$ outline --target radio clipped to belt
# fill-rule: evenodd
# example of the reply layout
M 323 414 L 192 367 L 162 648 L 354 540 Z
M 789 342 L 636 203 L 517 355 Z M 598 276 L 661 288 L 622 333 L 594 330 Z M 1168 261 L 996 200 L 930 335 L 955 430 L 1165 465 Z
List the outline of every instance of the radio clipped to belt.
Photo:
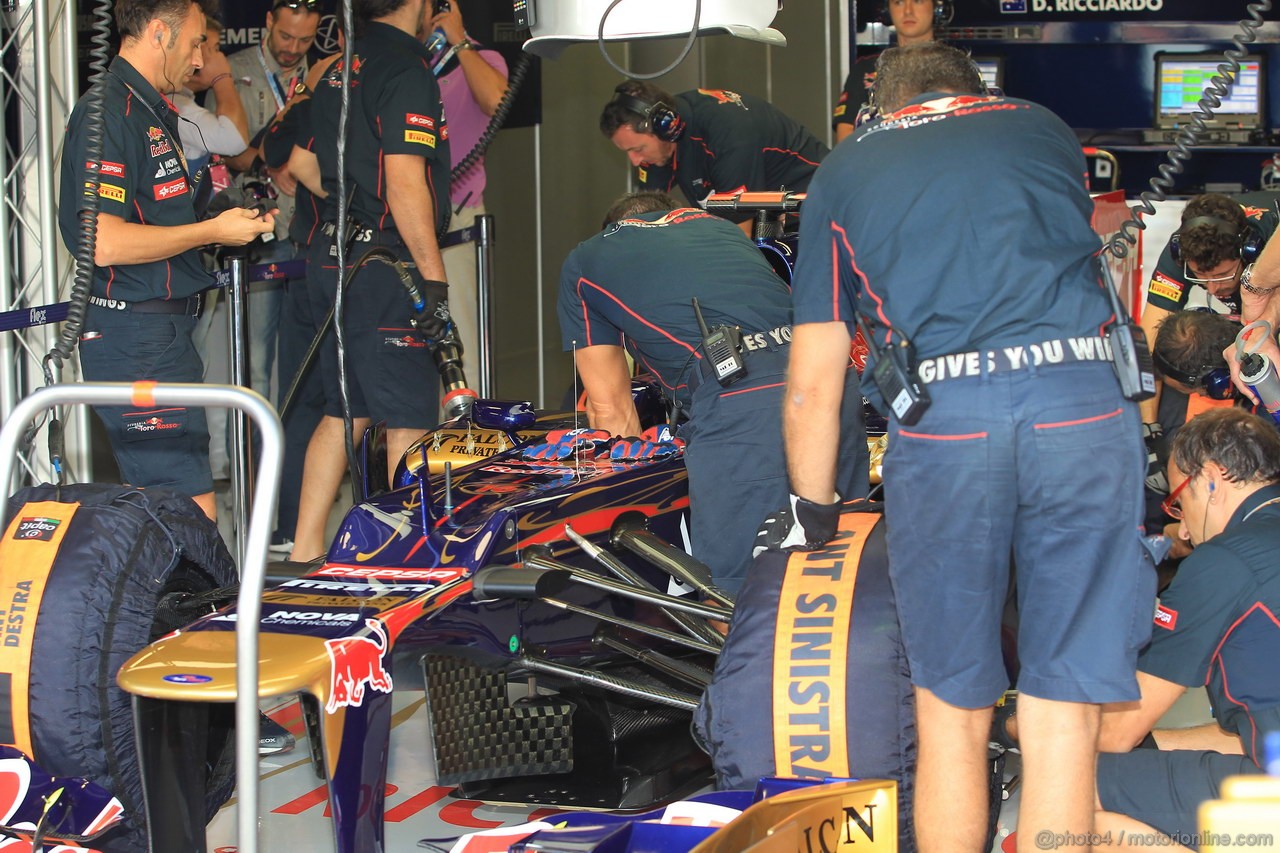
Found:
M 930 406 L 931 400 L 916 371 L 914 351 L 909 341 L 899 335 L 897 344 L 890 340 L 888 346 L 881 347 L 859 313 L 856 322 L 875 361 L 872 377 L 883 399 L 899 422 L 906 427 L 916 424 Z M 894 338 L 893 329 L 889 327 L 889 337 Z
M 721 324 L 710 330 L 703 317 L 697 298 L 692 298 L 692 304 L 702 338 L 702 348 L 714 372 L 716 379 L 721 386 L 726 388 L 747 374 L 742 353 L 743 345 L 743 337 L 740 327 Z

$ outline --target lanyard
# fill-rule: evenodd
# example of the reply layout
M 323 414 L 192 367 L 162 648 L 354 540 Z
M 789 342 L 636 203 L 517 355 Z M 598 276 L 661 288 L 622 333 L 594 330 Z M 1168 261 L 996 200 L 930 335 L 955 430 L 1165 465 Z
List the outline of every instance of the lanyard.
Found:
M 1263 508 L 1280 502 L 1280 497 L 1273 498 L 1260 504 L 1251 510 L 1241 519 L 1241 523 L 1243 523 L 1249 519 L 1254 513 Z
M 111 71 L 126 87 L 135 98 L 144 105 L 157 121 L 159 128 L 169 143 L 173 151 L 179 159 L 185 176 L 189 181 L 191 177 L 186 156 L 180 143 L 174 138 L 167 125 L 154 108 L 127 80 Z
M 289 95 L 281 87 L 280 81 L 273 72 L 271 72 L 265 58 L 265 49 L 262 42 L 259 42 L 259 61 L 267 80 L 277 107 L 277 113 L 284 108 Z M 305 60 L 300 62 L 291 80 L 297 80 L 299 76 L 305 74 Z M 292 84 L 289 91 L 292 92 Z

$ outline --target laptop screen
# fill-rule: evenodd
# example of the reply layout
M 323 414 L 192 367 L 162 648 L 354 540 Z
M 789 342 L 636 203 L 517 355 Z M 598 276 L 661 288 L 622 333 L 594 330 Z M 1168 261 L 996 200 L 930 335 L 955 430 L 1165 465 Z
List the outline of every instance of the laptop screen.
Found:
M 1223 61 L 1221 54 L 1197 54 L 1157 53 L 1155 57 L 1156 69 L 1155 78 L 1156 128 L 1172 128 L 1186 124 L 1199 107 L 1199 103 L 1212 79 L 1219 74 L 1218 67 Z M 1265 127 L 1265 70 L 1263 56 L 1248 56 L 1241 60 L 1239 72 L 1229 84 L 1228 92 L 1220 107 L 1213 110 L 1214 118 L 1206 124 L 1212 128 L 1235 127 L 1254 129 Z

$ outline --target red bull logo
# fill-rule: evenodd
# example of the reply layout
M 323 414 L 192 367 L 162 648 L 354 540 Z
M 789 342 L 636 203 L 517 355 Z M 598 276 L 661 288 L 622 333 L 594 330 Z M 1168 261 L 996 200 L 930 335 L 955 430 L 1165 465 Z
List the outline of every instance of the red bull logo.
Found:
M 158 142 L 164 138 L 164 133 L 161 129 L 154 126 L 148 128 L 147 134 L 150 142 Z
M 383 658 L 389 647 L 387 636 L 380 622 L 375 619 L 366 619 L 365 623 L 377 640 L 365 637 L 348 637 L 326 640 L 325 645 L 331 661 L 331 674 L 330 691 L 326 706 L 326 712 L 332 714 L 342 707 L 360 707 L 364 699 L 366 686 L 383 693 L 391 693 L 393 688 L 392 678 L 383 665 Z

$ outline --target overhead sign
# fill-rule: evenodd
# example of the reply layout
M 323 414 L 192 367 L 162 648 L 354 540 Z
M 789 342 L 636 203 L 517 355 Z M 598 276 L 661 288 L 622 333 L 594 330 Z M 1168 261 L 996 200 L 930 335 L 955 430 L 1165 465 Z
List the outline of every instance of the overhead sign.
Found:
M 1246 13 L 1246 0 L 953 0 L 955 11 L 953 26 L 1002 25 L 1049 22 L 1117 22 L 1126 21 L 1149 22 L 1155 21 L 1174 22 L 1224 23 L 1244 17 Z M 882 4 L 880 0 L 856 0 L 859 25 L 878 20 Z

